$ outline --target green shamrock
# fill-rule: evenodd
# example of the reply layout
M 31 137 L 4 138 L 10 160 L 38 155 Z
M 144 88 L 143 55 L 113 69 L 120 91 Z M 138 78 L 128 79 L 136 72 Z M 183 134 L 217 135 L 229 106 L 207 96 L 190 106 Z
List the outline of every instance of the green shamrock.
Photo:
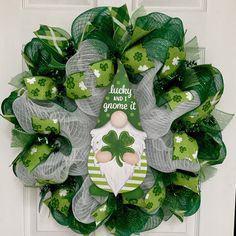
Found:
M 71 92 L 71 97 L 72 95 L 75 100 L 80 98 L 79 97 L 79 96 L 73 92 Z
M 34 88 L 31 92 L 32 95 L 34 96 L 38 96 L 40 94 L 37 94 L 41 91 L 37 88 L 35 90 Z
M 100 66 L 100 68 L 102 71 L 106 71 L 108 68 L 108 64 L 106 63 L 101 63 Z
M 136 52 L 133 57 L 134 59 L 135 60 L 139 62 L 142 60 L 142 55 L 143 57 L 142 53 L 138 52 Z
M 153 190 L 154 195 L 157 196 L 162 193 L 160 192 L 162 191 L 160 187 L 161 186 L 156 186 Z
M 50 90 L 49 90 L 45 92 L 45 96 L 49 98 L 53 97 L 52 96 L 52 94 Z
M 152 202 L 148 202 L 146 205 L 147 210 L 148 209 L 151 209 L 153 207 L 153 203 Z
M 41 86 L 45 86 L 46 79 L 39 79 L 38 84 Z
M 188 140 L 191 142 L 194 142 L 194 139 L 192 137 L 188 136 Z
M 80 71 L 76 73 L 80 74 L 79 75 L 81 78 L 84 74 L 84 72 L 82 71 Z
M 208 102 L 204 104 L 202 110 L 205 112 L 207 112 L 211 106 L 211 104 L 209 100 Z
M 179 149 L 180 152 L 183 153 L 187 150 L 187 148 L 183 146 L 180 146 Z
M 47 159 L 48 155 L 46 154 L 42 154 L 44 155 L 39 157 L 40 162 L 46 161 L 44 160 Z
M 66 82 L 66 85 L 68 89 L 73 89 L 75 87 L 74 78 L 73 77 L 69 77 Z
M 34 131 L 38 131 L 41 130 L 42 127 L 43 126 L 32 123 L 32 126 Z
M 129 61 L 129 58 L 124 55 L 122 55 L 121 60 L 123 63 L 124 63 Z
M 125 66 L 127 70 L 128 71 L 132 73 L 135 72 L 135 71 L 131 65 L 127 64 L 125 64 Z
M 173 155 L 173 159 L 176 160 L 180 159 L 179 158 L 177 155 Z
M 66 215 L 67 215 L 69 210 L 69 206 L 66 205 L 62 207 L 60 211 Z
M 22 161 L 25 167 L 29 167 L 29 166 L 31 162 L 32 161 L 28 159 L 24 160 L 24 158 Z
M 52 198 L 52 200 L 50 202 L 51 207 L 55 209 L 57 209 L 59 206 L 59 200 L 55 198 Z
M 45 130 L 51 132 L 49 133 L 53 133 L 56 134 L 58 131 L 55 127 L 47 126 Z
M 179 102 L 183 99 L 182 98 L 180 95 L 177 95 L 173 96 L 173 101 L 178 102 Z
M 112 157 L 117 159 L 116 160 L 117 163 L 121 168 L 123 165 L 121 161 L 123 157 L 124 153 L 128 152 L 133 153 L 134 153 L 134 149 L 130 147 L 128 147 L 134 143 L 134 139 L 132 136 L 131 137 L 127 131 L 122 131 L 118 138 L 118 136 L 116 132 L 112 130 L 113 131 L 109 131 L 108 134 L 104 135 L 102 139 L 105 144 L 107 144 L 107 146 L 102 147 L 101 151 L 108 151 L 112 153 Z

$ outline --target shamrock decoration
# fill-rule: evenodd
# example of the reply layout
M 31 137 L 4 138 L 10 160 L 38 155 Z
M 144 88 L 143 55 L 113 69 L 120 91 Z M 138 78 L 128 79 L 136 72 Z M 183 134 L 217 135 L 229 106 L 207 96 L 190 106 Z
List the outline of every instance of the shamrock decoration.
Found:
M 134 149 L 130 147 L 134 142 L 134 138 L 132 136 L 131 137 L 127 131 L 122 131 L 118 137 L 117 133 L 113 130 L 112 130 L 107 133 L 109 134 L 104 135 L 102 139 L 105 144 L 107 144 L 107 146 L 102 147 L 101 151 L 108 151 L 112 153 L 112 158 L 116 158 L 116 161 L 119 166 L 122 167 L 123 165 L 121 161 L 123 158 L 124 153 L 128 152 L 129 153 L 134 153 Z
M 74 78 L 73 77 L 69 77 L 66 82 L 66 84 L 67 88 L 72 89 L 75 87 Z
M 180 102 L 182 99 L 182 97 L 178 95 L 176 95 L 173 97 L 173 101 L 178 102 Z
M 108 64 L 106 63 L 103 64 L 102 62 L 100 65 L 100 67 L 102 71 L 106 71 L 108 68 Z
M 207 111 L 211 108 L 211 104 L 209 100 L 208 102 L 204 104 L 202 110 L 206 112 Z
M 138 62 L 142 60 L 142 53 L 138 52 L 136 52 L 133 57 L 134 59 L 134 60 L 138 61 Z
M 38 84 L 41 86 L 45 86 L 46 79 L 39 79 Z
M 37 87 L 36 89 L 32 90 L 31 93 L 33 96 L 38 96 L 39 90 Z

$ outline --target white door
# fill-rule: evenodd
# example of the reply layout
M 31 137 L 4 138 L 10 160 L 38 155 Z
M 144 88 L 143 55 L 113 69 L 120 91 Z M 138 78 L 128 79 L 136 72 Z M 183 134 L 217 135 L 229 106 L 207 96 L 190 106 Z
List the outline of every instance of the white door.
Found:
M 21 52 L 22 46 L 33 37 L 32 32 L 37 29 L 40 23 L 62 27 L 69 31 L 73 19 L 81 12 L 91 7 L 102 5 L 120 5 L 127 2 L 129 9 L 133 10 L 142 4 L 146 7 L 147 11 L 160 11 L 173 16 L 178 16 L 184 21 L 188 40 L 197 34 L 201 48 L 202 61 L 213 64 L 223 72 L 225 80 L 225 93 L 218 108 L 231 113 L 236 113 L 236 101 L 235 97 L 236 83 L 236 47 L 235 43 L 236 33 L 236 0 L 142 0 L 130 0 L 126 1 L 120 0 L 25 0 L 0 0 L 0 28 L 1 32 L 0 43 L 0 102 L 8 95 L 12 88 L 6 84 L 11 77 L 22 71 L 22 64 Z M 224 132 L 224 139 L 228 149 L 228 155 L 226 160 L 219 170 L 216 176 L 202 186 L 202 200 L 200 212 L 195 216 L 186 219 L 183 224 L 174 219 L 167 223 L 162 223 L 159 228 L 143 235 L 176 236 L 233 236 L 236 159 L 236 150 L 235 139 L 236 123 L 234 119 Z M 35 190 L 24 188 L 17 178 L 15 178 L 9 166 L 19 150 L 10 149 L 10 133 L 11 125 L 0 118 L 0 235 L 7 236 L 70 236 L 75 234 L 58 225 L 48 217 L 48 213 L 45 208 L 39 215 L 37 208 L 37 194 Z M 94 235 L 103 236 L 108 235 L 103 229 L 99 229 Z

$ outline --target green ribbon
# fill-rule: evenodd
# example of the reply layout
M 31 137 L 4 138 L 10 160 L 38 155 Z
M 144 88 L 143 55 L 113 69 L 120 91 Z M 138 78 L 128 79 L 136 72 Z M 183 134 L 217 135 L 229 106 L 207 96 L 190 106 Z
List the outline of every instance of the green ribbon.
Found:
M 116 200 L 113 195 L 110 194 L 108 197 L 106 202 L 98 207 L 98 208 L 93 211 L 92 216 L 94 217 L 96 225 L 97 226 L 101 225 L 101 224 L 106 222 L 110 217 L 112 214 L 117 208 L 117 204 Z
M 78 72 L 71 75 L 67 78 L 64 84 L 66 91 L 67 98 L 68 97 L 72 99 L 79 99 L 86 98 L 90 96 L 91 96 L 91 92 L 86 86 L 84 82 L 85 78 L 84 72 L 80 71 L 82 72 Z
M 177 132 L 179 133 L 175 133 L 173 137 L 173 160 L 188 160 L 193 163 L 198 163 L 197 154 L 198 156 L 198 145 L 195 139 L 194 139 L 183 132 Z
M 185 52 L 180 50 L 178 47 L 170 47 L 168 53 L 169 56 L 168 57 L 165 63 L 162 68 L 161 72 L 159 76 L 161 77 L 159 78 L 169 78 L 176 72 L 180 65 L 181 60 L 184 60 L 185 58 Z
M 26 78 L 24 80 L 28 93 L 28 97 L 32 99 L 43 101 L 44 100 L 54 100 L 56 97 L 58 93 L 57 87 L 56 86 L 56 82 L 51 78 L 43 76 L 34 76 Z
M 198 107 L 184 116 L 183 120 L 188 123 L 193 124 L 201 121 L 207 117 L 214 109 L 216 105 L 219 101 L 221 97 L 222 94 L 219 91 L 215 96 L 211 96 L 204 102 Z
M 58 91 L 56 83 L 52 78 L 41 76 L 32 76 L 34 77 L 25 78 L 24 80 L 28 93 L 28 97 L 35 100 L 44 101 L 51 100 L 55 100 L 58 95 Z M 72 99 L 77 99 L 86 98 L 92 95 L 91 94 L 91 93 L 84 83 L 85 77 L 84 72 L 78 72 L 69 76 L 66 80 L 64 84 L 65 89 L 66 93 L 66 96 Z M 110 67 L 113 68 L 113 65 L 110 64 Z M 109 76 L 111 77 L 110 73 Z M 112 72 L 112 70 L 109 71 Z
M 40 40 L 51 48 L 55 51 L 62 56 L 65 56 L 66 54 L 66 49 L 67 49 L 69 45 L 70 35 L 64 30 L 60 28 L 47 26 L 48 25 L 41 25 L 39 30 L 38 30 L 35 32 L 34 33 Z
M 199 176 L 193 176 L 187 175 L 181 172 L 178 172 L 178 171 L 174 173 L 173 184 L 178 186 L 182 186 L 186 188 L 191 190 L 196 193 L 199 194 L 200 189 L 199 188 Z
M 48 135 L 52 133 L 55 134 L 59 134 L 60 132 L 60 125 L 58 120 L 56 119 L 41 119 L 37 117 L 32 117 L 32 122 L 33 130 L 38 133 Z
M 124 5 L 118 8 L 116 7 L 112 7 L 110 13 L 111 11 L 111 16 L 113 20 L 113 28 L 114 30 L 113 39 L 115 42 L 119 51 L 123 51 L 127 43 L 127 41 L 129 38 L 129 33 L 127 30 L 127 28 L 129 24 L 130 18 L 128 12 L 127 5 Z
M 34 144 L 23 154 L 20 160 L 28 171 L 31 172 L 39 165 L 43 162 L 46 161 L 49 156 L 53 151 L 54 150 L 50 145 L 46 144 Z
M 143 72 L 144 72 L 155 66 L 153 62 L 149 58 L 147 52 L 147 50 L 140 44 L 138 45 L 133 47 L 127 50 L 122 56 L 121 61 L 124 65 L 128 72 L 135 74 L 137 74 Z
M 153 29 L 149 29 L 143 25 L 145 24 L 143 20 L 143 19 L 142 15 L 141 17 L 137 17 L 137 18 L 133 24 L 133 33 L 132 33 L 129 45 L 130 45 L 136 42 L 145 36 L 149 34 L 152 30 Z
M 108 59 L 106 59 L 95 63 L 91 65 L 90 66 L 96 78 L 96 87 L 105 87 L 111 84 L 112 81 L 114 76 L 114 65 L 112 61 Z
M 107 219 L 109 218 L 109 217 L 112 213 L 111 209 L 109 208 L 107 203 L 105 203 L 103 204 L 96 209 L 92 214 L 92 215 L 95 219 L 96 226 L 100 225 L 103 222 Z
M 152 214 L 158 211 L 158 210 L 161 206 L 165 198 L 166 192 L 165 187 L 162 181 L 161 180 L 157 180 L 153 187 L 148 191 L 144 198 L 130 198 L 128 199 L 125 194 L 122 195 L 123 199 L 123 204 L 130 204 L 135 205 L 140 207 L 147 212 L 147 213 Z
M 183 91 L 176 87 L 174 87 L 166 93 L 167 100 L 169 101 L 168 104 L 171 110 L 173 110 L 181 104 L 185 102 L 191 101 L 193 100 L 193 96 L 191 92 L 187 91 Z
M 117 48 L 120 52 L 122 62 L 129 73 L 136 75 L 146 71 L 155 66 L 146 49 L 142 44 L 135 45 L 124 52 L 127 47 L 152 31 L 154 29 L 148 29 L 144 26 L 142 17 L 137 18 L 132 32 L 129 30 L 130 22 L 127 6 L 124 5 L 118 8 L 113 6 L 110 11 L 113 22 L 114 33 L 113 38 Z M 71 75 L 66 79 L 65 86 L 67 98 L 75 99 L 86 98 L 91 96 L 91 92 L 86 87 L 84 83 L 84 72 L 81 72 Z M 105 87 L 111 84 L 114 74 L 114 65 L 111 59 L 106 59 L 95 63 L 90 66 L 96 78 L 96 87 Z M 176 47 L 169 48 L 168 57 L 160 75 L 161 78 L 167 77 L 173 74 L 179 68 L 179 61 L 185 59 L 185 53 Z M 51 37 L 53 29 L 57 34 L 59 29 L 46 26 L 41 26 L 37 34 L 38 37 L 43 40 L 45 39 L 45 35 L 49 35 Z M 46 41 L 49 46 L 55 48 L 55 42 L 51 42 L 51 39 Z M 62 37 L 70 39 L 63 34 L 58 38 Z M 81 36 L 83 39 L 84 35 Z M 85 26 L 86 31 L 87 26 Z
M 64 215 L 64 216 L 68 216 L 69 214 L 71 202 L 73 196 L 73 192 L 68 187 L 64 187 L 64 188 L 57 189 L 52 195 L 49 199 L 45 200 L 44 203 L 54 210 L 58 211 Z

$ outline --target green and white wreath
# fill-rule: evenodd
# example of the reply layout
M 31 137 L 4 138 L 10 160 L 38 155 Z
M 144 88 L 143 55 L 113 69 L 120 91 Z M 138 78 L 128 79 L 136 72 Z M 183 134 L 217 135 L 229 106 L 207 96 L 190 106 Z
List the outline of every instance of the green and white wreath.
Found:
M 12 131 L 12 147 L 22 147 L 22 151 L 12 163 L 14 174 L 27 186 L 41 188 L 41 202 L 47 205 L 54 219 L 60 224 L 68 227 L 75 232 L 88 235 L 102 225 L 116 236 L 128 236 L 153 229 L 174 215 L 183 221 L 184 217 L 192 215 L 200 208 L 200 182 L 205 180 L 212 165 L 221 164 L 225 159 L 226 151 L 221 132 L 230 120 L 232 116 L 215 109 L 223 92 L 223 79 L 221 73 L 210 64 L 199 65 L 199 50 L 196 37 L 185 43 L 185 33 L 182 22 L 179 18 L 173 18 L 161 13 L 146 14 L 143 8 L 138 9 L 130 18 L 126 5 L 119 7 L 99 7 L 88 10 L 77 17 L 72 24 L 71 35 L 61 28 L 43 25 L 34 33 L 36 37 L 25 45 L 22 55 L 29 69 L 11 80 L 10 84 L 17 88 L 2 103 L 2 116 L 15 125 Z

